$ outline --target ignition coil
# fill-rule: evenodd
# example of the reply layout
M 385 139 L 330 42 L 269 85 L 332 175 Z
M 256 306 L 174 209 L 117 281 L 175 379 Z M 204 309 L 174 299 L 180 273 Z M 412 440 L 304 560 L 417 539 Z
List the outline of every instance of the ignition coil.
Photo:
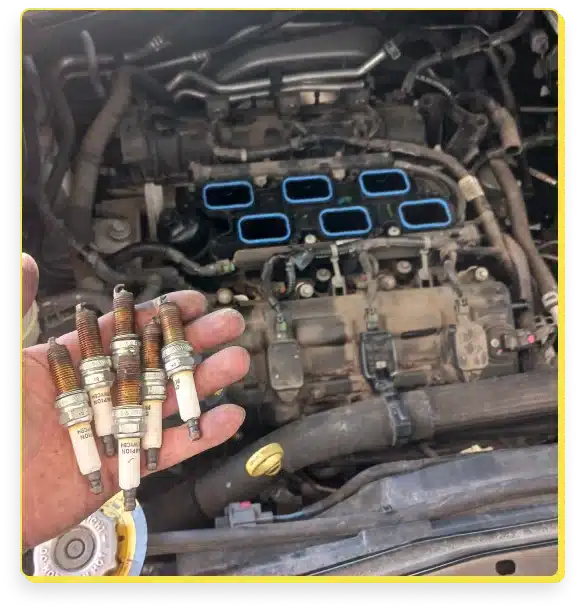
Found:
M 50 372 L 57 389 L 57 397 L 54 405 L 60 411 L 59 422 L 68 429 L 77 463 L 80 471 L 89 481 L 91 492 L 95 494 L 102 493 L 103 489 L 100 471 L 101 467 L 101 460 L 91 426 L 93 415 L 88 396 L 86 392 L 82 390 L 68 350 L 64 345 L 58 344 L 54 338 L 49 338 L 47 356 Z

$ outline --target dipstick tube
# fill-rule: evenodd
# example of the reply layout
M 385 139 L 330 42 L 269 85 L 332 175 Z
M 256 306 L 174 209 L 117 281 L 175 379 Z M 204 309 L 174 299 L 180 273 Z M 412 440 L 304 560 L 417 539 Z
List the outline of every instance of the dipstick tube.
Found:
M 57 343 L 52 337 L 48 342 L 49 346 L 47 356 L 50 372 L 57 389 L 57 397 L 54 405 L 60 411 L 59 422 L 68 429 L 75 456 L 80 472 L 86 477 L 89 482 L 91 492 L 95 494 L 102 493 L 103 489 L 100 470 L 101 466 L 101 460 L 91 426 L 93 415 L 87 394 L 81 387 L 71 360 L 70 354 L 66 346 Z

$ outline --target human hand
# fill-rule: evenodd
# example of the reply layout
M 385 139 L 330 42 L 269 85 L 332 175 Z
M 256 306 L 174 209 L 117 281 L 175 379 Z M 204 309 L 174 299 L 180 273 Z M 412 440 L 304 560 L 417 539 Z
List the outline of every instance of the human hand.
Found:
M 119 490 L 117 479 L 117 456 L 107 458 L 99 445 L 102 463 L 101 474 L 104 492 L 98 495 L 91 494 L 85 477 L 79 472 L 67 430 L 58 423 L 58 412 L 54 407 L 56 391 L 47 362 L 47 343 L 24 349 L 22 354 L 23 408 L 23 546 L 28 548 L 59 535 L 76 525 L 96 510 Z M 201 416 L 202 439 L 191 443 L 185 425 L 164 431 L 158 470 L 165 469 L 225 441 L 233 435 L 242 424 L 245 414 L 240 406 L 230 404 L 218 406 Z M 197 352 L 212 351 L 219 345 L 235 340 L 244 330 L 244 318 L 234 310 L 224 309 L 201 317 L 206 307 L 205 297 L 196 291 L 182 291 L 169 294 L 168 299 L 179 304 L 186 327 L 186 338 Z M 217 352 L 205 360 L 195 371 L 195 382 L 200 399 L 212 394 L 244 377 L 249 369 L 249 355 L 242 347 L 232 346 Z M 23 255 L 23 302 L 23 312 L 27 311 L 35 296 L 37 282 L 26 277 L 35 266 L 33 260 Z M 73 332 L 56 339 L 69 349 L 75 368 L 80 362 L 80 352 L 77 334 Z M 136 306 L 136 324 L 139 330 L 156 314 L 152 301 Z M 100 330 L 106 352 L 113 334 L 113 319 L 110 313 L 99 318 Z M 178 410 L 172 383 L 167 386 L 168 397 L 163 406 L 163 416 L 167 417 Z M 142 462 L 142 476 L 150 474 Z

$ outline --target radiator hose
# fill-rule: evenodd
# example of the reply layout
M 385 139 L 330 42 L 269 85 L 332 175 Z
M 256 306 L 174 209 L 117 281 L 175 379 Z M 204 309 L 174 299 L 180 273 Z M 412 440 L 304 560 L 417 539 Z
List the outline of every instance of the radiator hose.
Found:
M 278 443 L 284 450 L 282 468 L 284 472 L 295 472 L 316 463 L 357 452 L 383 450 L 393 447 L 396 435 L 391 414 L 384 399 L 377 396 L 356 403 L 311 415 L 283 427 L 267 435 L 224 462 L 221 466 L 202 475 L 191 489 L 191 482 L 179 485 L 155 501 L 155 509 L 145 506 L 146 514 L 151 516 L 151 530 L 178 529 L 186 522 L 193 525 L 221 514 L 225 506 L 232 502 L 256 498 L 274 479 L 270 476 L 251 477 L 246 470 L 247 460 L 260 449 L 271 443 Z M 464 430 L 505 426 L 557 416 L 557 373 L 551 370 L 520 374 L 499 378 L 415 390 L 401 394 L 403 404 L 412 422 L 412 441 L 426 440 L 442 434 Z

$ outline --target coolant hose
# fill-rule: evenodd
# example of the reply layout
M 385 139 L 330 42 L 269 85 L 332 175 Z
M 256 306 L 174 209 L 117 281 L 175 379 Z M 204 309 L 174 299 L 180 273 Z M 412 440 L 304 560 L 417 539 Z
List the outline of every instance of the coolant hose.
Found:
M 74 183 L 72 193 L 67 224 L 78 241 L 85 246 L 93 240 L 92 217 L 94 201 L 102 158 L 109 141 L 131 101 L 133 68 L 123 67 L 118 71 L 112 87 L 110 96 L 89 128 L 83 139 L 77 158 Z
M 484 40 L 470 40 L 442 52 L 438 52 L 417 61 L 415 65 L 406 76 L 401 86 L 401 90 L 407 94 L 411 92 L 418 74 L 427 69 L 446 61 L 452 61 L 478 53 L 487 49 L 498 47 L 510 42 L 524 33 L 533 24 L 534 18 L 534 11 L 522 11 L 513 24 L 505 29 L 494 33 Z
M 544 306 L 550 313 L 557 324 L 558 318 L 558 290 L 557 283 L 550 269 L 537 249 L 530 231 L 529 222 L 525 203 L 521 189 L 511 169 L 505 160 L 501 159 L 490 160 L 490 166 L 504 194 L 507 205 L 514 237 L 526 254 L 533 274 L 538 284 Z
M 287 425 L 269 434 L 226 461 L 219 467 L 200 477 L 195 484 L 187 509 L 192 518 L 196 518 L 194 511 L 210 517 L 218 516 L 230 502 L 253 499 L 274 480 L 268 476 L 250 476 L 246 470 L 248 459 L 265 446 L 276 442 L 284 449 L 282 471 L 295 472 L 316 463 L 357 452 L 383 450 L 392 447 L 396 436 L 390 411 L 382 397 L 377 396 L 349 405 L 314 414 Z M 402 394 L 402 400 L 412 422 L 412 441 L 430 439 L 439 434 L 474 428 L 504 426 L 547 416 L 555 416 L 557 411 L 557 374 L 553 371 L 543 371 L 411 391 Z

